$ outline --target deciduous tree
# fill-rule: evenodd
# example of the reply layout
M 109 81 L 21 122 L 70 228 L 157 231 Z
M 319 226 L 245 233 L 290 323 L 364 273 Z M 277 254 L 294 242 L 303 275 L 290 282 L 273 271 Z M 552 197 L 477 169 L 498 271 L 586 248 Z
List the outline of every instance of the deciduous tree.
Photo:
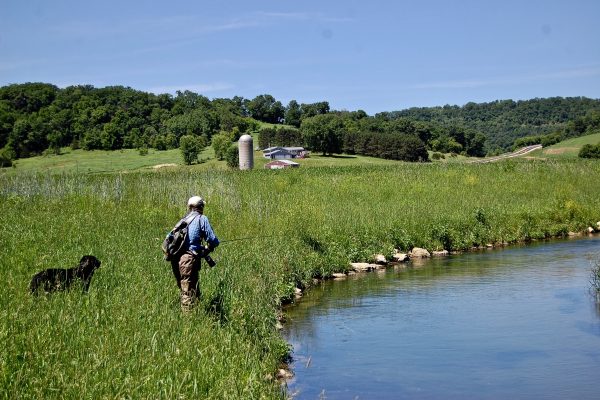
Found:
M 228 132 L 221 132 L 218 134 L 213 136 L 211 140 L 211 144 L 213 148 L 215 153 L 215 157 L 219 160 L 223 160 L 225 158 L 227 150 L 232 143 L 233 135 Z
M 180 138 L 179 144 L 183 159 L 186 165 L 189 165 L 196 161 L 201 151 L 206 145 L 202 139 L 202 138 L 191 135 L 185 135 Z
M 283 120 L 285 112 L 283 105 L 272 96 L 267 94 L 257 96 L 248 103 L 248 109 L 250 116 L 257 120 L 270 123 L 279 123 Z
M 296 100 L 291 100 L 285 110 L 285 123 L 292 126 L 299 127 L 301 122 L 302 111 L 300 106 Z
M 310 150 L 319 151 L 326 155 L 338 154 L 342 152 L 343 130 L 344 126 L 341 118 L 334 114 L 323 114 L 302 120 L 301 129 L 305 144 Z

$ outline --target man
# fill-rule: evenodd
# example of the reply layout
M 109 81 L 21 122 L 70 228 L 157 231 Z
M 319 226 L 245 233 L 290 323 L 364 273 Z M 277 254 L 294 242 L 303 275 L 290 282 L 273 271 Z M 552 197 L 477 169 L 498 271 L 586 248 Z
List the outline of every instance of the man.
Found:
M 213 231 L 207 217 L 203 214 L 205 202 L 200 196 L 193 196 L 188 201 L 188 212 L 184 218 L 187 219 L 192 218 L 188 228 L 188 234 L 183 245 L 185 251 L 180 258 L 171 260 L 172 269 L 178 285 L 180 289 L 180 300 L 182 310 L 187 311 L 191 309 L 200 293 L 199 284 L 199 275 L 201 259 L 205 257 L 219 245 L 219 241 Z M 205 245 L 201 244 L 204 240 Z

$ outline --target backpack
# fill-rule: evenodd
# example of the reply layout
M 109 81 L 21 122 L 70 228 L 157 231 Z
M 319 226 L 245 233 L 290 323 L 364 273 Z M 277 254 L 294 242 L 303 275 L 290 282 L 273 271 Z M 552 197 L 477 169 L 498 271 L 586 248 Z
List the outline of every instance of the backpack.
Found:
M 161 247 L 165 256 L 164 257 L 165 261 L 175 260 L 181 257 L 186 252 L 185 244 L 187 240 L 188 232 L 188 225 L 197 217 L 201 215 L 197 212 L 193 212 L 180 220 L 170 232 L 164 240 Z

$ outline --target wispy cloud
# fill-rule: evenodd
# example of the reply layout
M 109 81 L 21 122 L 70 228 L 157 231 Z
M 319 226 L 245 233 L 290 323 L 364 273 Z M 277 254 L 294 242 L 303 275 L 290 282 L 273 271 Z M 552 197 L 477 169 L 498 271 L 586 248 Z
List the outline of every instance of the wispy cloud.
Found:
M 412 89 L 464 89 L 503 85 L 511 85 L 524 84 L 532 82 L 573 79 L 596 76 L 600 76 L 600 66 L 585 66 L 548 72 L 524 74 L 520 75 L 490 77 L 478 79 L 453 80 L 419 83 L 411 86 Z
M 253 19 L 245 18 L 240 18 L 232 20 L 228 21 L 225 21 L 219 24 L 210 25 L 206 25 L 198 27 L 198 31 L 207 33 L 212 32 L 226 31 L 233 30 L 240 30 L 248 28 L 252 28 L 257 27 L 261 25 L 259 21 Z
M 330 16 L 317 13 L 297 12 L 271 12 L 259 11 L 215 22 L 207 22 L 204 16 L 196 15 L 183 15 L 161 16 L 153 18 L 144 18 L 105 22 L 89 21 L 79 21 L 57 26 L 51 30 L 58 34 L 79 37 L 83 36 L 100 37 L 105 36 L 132 35 L 153 32 L 176 32 L 180 35 L 197 34 L 248 29 L 271 25 L 283 20 L 309 21 L 333 23 L 352 22 L 352 18 L 341 16 Z
M 262 11 L 254 13 L 254 15 L 260 17 L 276 19 L 282 19 L 291 20 L 289 19 L 298 20 L 305 20 L 310 18 L 310 14 L 302 12 L 292 12 L 288 13 L 280 12 L 269 12 Z
M 330 16 L 319 13 L 297 12 L 293 13 L 271 12 L 257 12 L 255 15 L 259 17 L 263 17 L 268 19 L 285 20 L 294 20 L 305 21 L 310 20 L 318 22 L 339 23 L 349 22 L 353 22 L 356 20 L 354 18 L 343 16 Z
M 168 17 L 146 18 L 135 20 L 125 20 L 108 23 L 98 22 L 74 22 L 67 24 L 54 27 L 52 30 L 56 34 L 81 37 L 95 37 L 129 35 L 128 36 L 150 33 L 165 33 L 169 34 L 175 32 L 179 35 L 184 34 L 197 33 L 206 33 L 230 30 L 237 30 L 259 26 L 259 21 L 246 18 L 242 18 L 232 19 L 214 24 L 208 24 L 198 16 L 166 16 Z

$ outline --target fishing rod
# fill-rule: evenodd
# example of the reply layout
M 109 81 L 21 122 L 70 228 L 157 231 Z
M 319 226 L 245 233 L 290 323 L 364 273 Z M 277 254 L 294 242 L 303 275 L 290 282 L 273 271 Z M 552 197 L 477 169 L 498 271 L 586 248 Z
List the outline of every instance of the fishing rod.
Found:
M 224 244 L 237 241 L 242 241 L 246 240 L 259 239 L 277 237 L 274 235 L 270 235 L 272 236 L 258 236 L 248 237 L 238 238 L 225 240 L 221 240 L 220 239 L 219 244 Z M 216 265 L 216 261 L 214 261 L 210 255 L 206 254 L 203 258 L 211 268 L 215 266 Z
M 225 240 L 221 240 L 220 243 L 221 244 L 233 242 L 237 241 L 252 240 L 277 237 L 278 236 L 272 235 L 268 236 L 257 236 L 249 237 L 237 238 Z

